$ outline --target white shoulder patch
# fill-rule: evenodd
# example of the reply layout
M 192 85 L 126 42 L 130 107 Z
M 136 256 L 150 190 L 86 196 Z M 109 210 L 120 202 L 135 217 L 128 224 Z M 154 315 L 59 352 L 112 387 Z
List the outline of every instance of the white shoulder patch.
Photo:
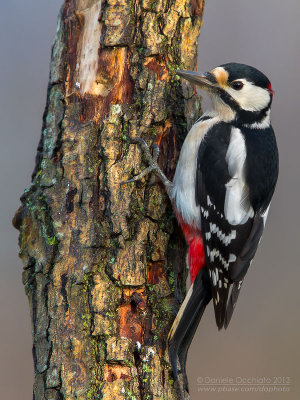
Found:
M 232 178 L 226 185 L 226 190 L 224 210 L 225 216 L 229 223 L 233 225 L 243 224 L 247 222 L 248 218 L 254 216 L 254 212 L 250 204 L 248 197 L 248 189 L 244 175 L 244 166 L 246 158 L 246 147 L 244 138 L 241 132 L 238 128 L 233 128 L 231 132 L 230 142 L 226 154 L 226 161 L 228 165 L 228 170 Z

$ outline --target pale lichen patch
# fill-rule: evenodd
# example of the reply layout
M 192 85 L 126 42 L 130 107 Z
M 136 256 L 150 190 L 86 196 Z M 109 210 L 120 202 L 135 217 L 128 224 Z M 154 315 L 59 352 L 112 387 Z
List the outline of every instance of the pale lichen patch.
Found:
M 106 349 L 107 353 L 107 360 L 110 362 L 122 362 L 134 364 L 133 349 L 133 345 L 131 340 L 127 338 L 122 337 L 118 338 L 119 337 L 110 337 L 112 338 L 108 338 L 106 343 L 107 345 Z

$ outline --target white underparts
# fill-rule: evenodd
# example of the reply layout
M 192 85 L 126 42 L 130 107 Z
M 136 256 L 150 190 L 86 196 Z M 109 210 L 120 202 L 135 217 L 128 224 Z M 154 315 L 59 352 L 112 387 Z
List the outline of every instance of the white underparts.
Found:
M 182 146 L 173 181 L 173 187 L 171 193 L 171 197 L 178 211 L 182 216 L 183 220 L 190 225 L 194 225 L 199 228 L 201 227 L 200 207 L 196 205 L 195 191 L 196 183 L 196 177 L 197 157 L 200 144 L 204 136 L 211 126 L 218 122 L 217 118 L 213 118 L 204 121 L 200 121 L 193 126 L 189 132 Z
M 243 224 L 251 217 L 253 217 L 254 213 L 248 198 L 249 192 L 248 187 L 245 180 L 244 171 L 246 156 L 246 147 L 244 138 L 241 132 L 238 128 L 232 128 L 230 140 L 226 155 L 226 159 L 229 173 L 232 177 L 226 185 L 226 190 L 224 212 L 226 218 L 230 224 L 234 225 Z

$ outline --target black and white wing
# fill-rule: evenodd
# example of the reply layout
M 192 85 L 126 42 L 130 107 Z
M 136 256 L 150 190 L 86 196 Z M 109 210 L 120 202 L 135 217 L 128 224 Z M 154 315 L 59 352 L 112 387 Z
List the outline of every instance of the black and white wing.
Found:
M 257 249 L 263 230 L 268 204 L 264 205 L 263 209 L 254 209 L 250 200 L 252 195 L 250 182 L 251 178 L 247 170 L 248 165 L 245 135 L 239 129 L 225 122 L 220 122 L 212 127 L 206 134 L 201 143 L 198 154 L 196 184 L 196 202 L 200 205 L 202 231 L 205 248 L 206 260 L 210 278 L 217 326 L 220 329 L 228 326 L 246 273 Z M 273 170 L 275 166 L 270 166 L 269 171 Z

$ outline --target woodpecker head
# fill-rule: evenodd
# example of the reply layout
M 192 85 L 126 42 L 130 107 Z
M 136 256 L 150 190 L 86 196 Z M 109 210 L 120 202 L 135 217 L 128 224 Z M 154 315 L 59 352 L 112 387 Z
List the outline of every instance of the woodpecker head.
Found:
M 203 73 L 188 71 L 177 71 L 178 75 L 203 89 L 207 90 L 211 96 L 213 107 L 222 118 L 226 121 L 230 121 L 234 120 L 238 123 L 247 124 L 255 124 L 264 126 L 268 126 L 270 122 L 270 117 L 269 117 L 273 94 L 271 83 L 265 75 L 255 68 L 244 64 L 234 63 L 228 63 L 215 68 L 209 72 Z

